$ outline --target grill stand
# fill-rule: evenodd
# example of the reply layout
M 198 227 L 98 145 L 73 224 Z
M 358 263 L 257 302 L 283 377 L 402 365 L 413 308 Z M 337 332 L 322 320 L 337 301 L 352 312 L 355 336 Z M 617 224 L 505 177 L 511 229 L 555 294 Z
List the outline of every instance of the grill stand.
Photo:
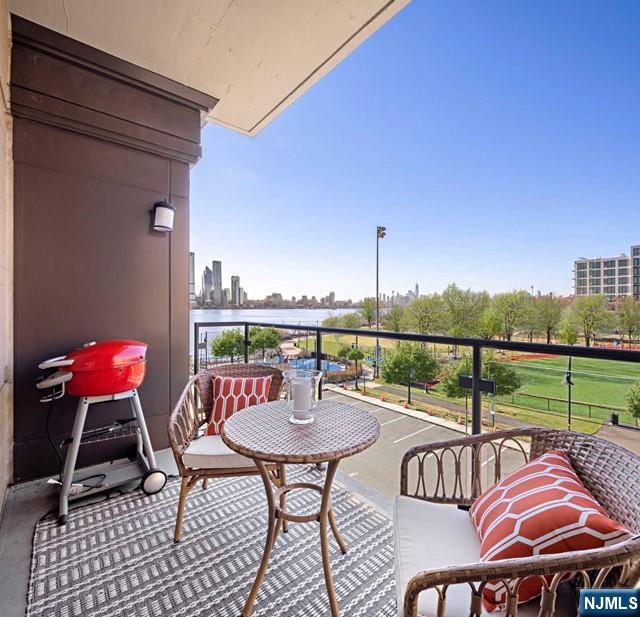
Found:
M 137 424 L 136 438 L 138 465 L 141 472 L 138 476 L 121 477 L 115 482 L 110 483 L 105 480 L 105 485 L 79 493 L 78 497 L 105 491 L 135 479 L 141 477 L 141 487 L 146 494 L 153 494 L 159 492 L 166 485 L 167 477 L 163 471 L 157 469 L 155 457 L 138 394 L 137 389 L 111 395 L 84 397 L 79 399 L 72 432 L 72 440 L 66 454 L 63 471 L 61 492 L 59 498 L 59 524 L 64 525 L 67 521 L 69 499 L 77 495 L 71 496 L 71 490 L 78 455 L 83 436 L 84 426 L 89 406 L 93 404 L 118 400 L 129 399 L 131 410 Z

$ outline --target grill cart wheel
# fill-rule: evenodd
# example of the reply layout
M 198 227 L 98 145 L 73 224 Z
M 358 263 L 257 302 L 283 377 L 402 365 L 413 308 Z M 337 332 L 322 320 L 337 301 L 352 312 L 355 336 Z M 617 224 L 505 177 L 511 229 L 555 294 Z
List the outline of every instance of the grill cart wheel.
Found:
M 150 495 L 158 493 L 165 487 L 167 480 L 167 476 L 162 470 L 150 470 L 144 474 L 141 483 L 141 488 L 145 494 Z

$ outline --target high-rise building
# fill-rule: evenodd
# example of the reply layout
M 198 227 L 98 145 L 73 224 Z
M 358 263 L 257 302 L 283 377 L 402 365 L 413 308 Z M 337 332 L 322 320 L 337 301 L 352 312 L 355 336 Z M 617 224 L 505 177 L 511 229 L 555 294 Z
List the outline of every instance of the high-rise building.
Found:
M 195 253 L 190 251 L 189 256 L 189 267 L 188 290 L 188 298 L 190 307 L 194 307 L 196 303 L 195 280 Z
M 328 302 L 330 306 L 334 306 L 335 304 L 335 292 L 331 291 L 328 296 Z
M 222 268 L 221 261 L 212 260 L 213 286 L 213 292 L 212 299 L 214 305 L 220 306 L 223 304 L 222 281 Z
M 206 265 L 203 273 L 202 278 L 201 300 L 203 304 L 210 303 L 212 298 L 213 280 L 213 274 L 211 269 Z
M 640 300 L 640 245 L 631 246 L 630 256 L 623 254 L 617 257 L 587 259 L 581 258 L 575 261 L 573 283 L 575 296 L 594 295 L 601 294 L 612 300 L 618 297 L 630 296 Z
M 238 307 L 241 303 L 240 288 L 240 277 L 237 275 L 233 275 L 231 278 L 231 304 Z
M 420 297 L 419 289 L 419 285 L 420 284 L 416 283 L 415 288 L 415 297 L 418 298 Z

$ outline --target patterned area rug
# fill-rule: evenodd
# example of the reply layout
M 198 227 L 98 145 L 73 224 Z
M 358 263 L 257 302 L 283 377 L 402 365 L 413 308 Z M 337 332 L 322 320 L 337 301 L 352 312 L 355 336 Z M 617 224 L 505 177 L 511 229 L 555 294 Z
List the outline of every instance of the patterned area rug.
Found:
M 77 509 L 70 514 L 67 526 L 61 529 L 54 518 L 42 520 L 35 529 L 27 617 L 200 617 L 238 617 L 256 574 L 262 552 L 266 530 L 266 500 L 261 480 L 257 477 L 210 480 L 206 492 L 197 487 L 189 494 L 182 541 L 174 545 L 173 534 L 180 480 L 172 480 L 160 494 L 145 497 L 140 491 Z M 343 556 L 333 538 L 329 541 L 337 599 L 343 616 L 391 617 L 395 615 L 392 527 L 390 521 L 352 494 L 334 485 L 333 497 L 336 519 L 350 552 Z M 317 523 L 290 524 L 289 533 L 279 536 L 254 608 L 254 616 L 318 617 L 330 615 L 323 576 Z M 297 512 L 318 510 L 320 496 L 310 491 L 291 492 L 288 509 Z M 289 481 L 320 481 L 322 473 L 305 466 L 288 468 Z

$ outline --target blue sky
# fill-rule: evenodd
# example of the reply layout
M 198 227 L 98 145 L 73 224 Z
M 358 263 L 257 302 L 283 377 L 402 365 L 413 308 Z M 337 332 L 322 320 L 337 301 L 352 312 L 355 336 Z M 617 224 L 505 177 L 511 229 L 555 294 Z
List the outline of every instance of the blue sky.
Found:
M 375 225 L 386 225 L 389 234 L 381 246 L 381 291 L 406 290 L 419 282 L 423 292 L 442 290 L 449 282 L 492 292 L 521 288 L 570 293 L 572 261 L 579 256 L 613 256 L 640 242 L 640 1 L 430 1 L 415 0 L 253 139 L 213 125 L 203 133 L 203 157 L 191 174 L 191 246 L 196 252 L 196 272 L 212 259 L 223 260 L 223 284 L 228 287 L 231 274 L 239 274 L 251 298 L 278 291 L 288 296 L 336 294 L 340 298 L 375 295 Z

